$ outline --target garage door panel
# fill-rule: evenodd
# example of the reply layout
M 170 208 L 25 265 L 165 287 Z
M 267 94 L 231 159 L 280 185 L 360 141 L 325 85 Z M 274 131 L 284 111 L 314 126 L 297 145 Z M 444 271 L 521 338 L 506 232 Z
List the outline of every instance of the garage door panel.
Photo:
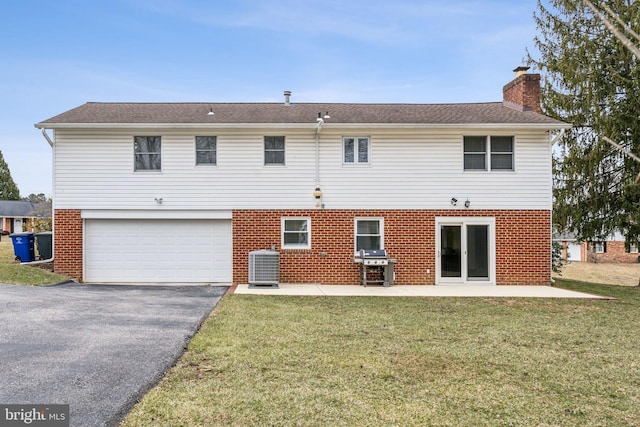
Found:
M 86 219 L 85 224 L 85 277 L 87 281 L 96 282 L 226 282 L 231 282 L 231 220 L 128 220 Z

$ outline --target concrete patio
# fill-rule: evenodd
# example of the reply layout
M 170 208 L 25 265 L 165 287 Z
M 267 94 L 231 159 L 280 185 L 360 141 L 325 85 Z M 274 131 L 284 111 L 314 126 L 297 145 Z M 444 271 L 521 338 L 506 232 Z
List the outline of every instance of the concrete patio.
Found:
M 278 288 L 251 286 L 242 283 L 230 291 L 236 294 L 307 296 L 384 296 L 407 297 L 519 297 L 542 298 L 568 298 L 591 299 L 612 299 L 605 296 L 601 296 L 568 290 L 550 286 L 470 286 L 460 285 L 438 286 L 429 285 L 421 286 L 395 285 L 388 287 L 374 286 L 340 285 L 302 284 L 280 284 Z

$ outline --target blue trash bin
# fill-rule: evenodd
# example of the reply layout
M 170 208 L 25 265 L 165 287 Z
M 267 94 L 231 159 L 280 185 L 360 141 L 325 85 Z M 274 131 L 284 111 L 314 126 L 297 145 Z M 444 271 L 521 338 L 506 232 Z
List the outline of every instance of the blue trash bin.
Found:
M 21 262 L 31 262 L 35 260 L 34 245 L 35 238 L 34 237 L 34 233 L 17 233 L 11 235 L 12 241 L 13 242 L 15 258 Z

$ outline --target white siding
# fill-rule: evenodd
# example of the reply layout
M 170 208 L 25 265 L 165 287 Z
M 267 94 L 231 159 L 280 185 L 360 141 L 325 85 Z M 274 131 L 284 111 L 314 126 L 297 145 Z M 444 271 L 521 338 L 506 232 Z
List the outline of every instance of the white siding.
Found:
M 315 187 L 315 143 L 313 130 L 205 130 L 178 129 L 140 130 L 59 130 L 55 131 L 55 200 L 57 209 L 164 209 L 168 210 L 217 209 L 306 209 L 316 206 L 312 194 Z M 551 157 L 547 133 L 538 129 L 516 132 L 498 129 L 432 130 L 337 129 L 326 126 L 320 135 L 320 181 L 325 207 L 329 209 L 452 209 L 449 202 L 453 196 L 462 202 L 468 198 L 473 209 L 551 209 Z M 481 172 L 463 172 L 463 135 L 501 135 L 515 135 L 515 171 Z M 162 135 L 162 172 L 133 172 L 133 135 Z M 369 165 L 342 165 L 342 135 L 370 137 L 371 156 Z M 286 135 L 286 166 L 263 166 L 263 135 Z M 194 135 L 217 135 L 217 166 L 195 166 Z M 155 197 L 163 197 L 162 205 L 156 205 Z M 459 202 L 457 209 L 464 209 Z

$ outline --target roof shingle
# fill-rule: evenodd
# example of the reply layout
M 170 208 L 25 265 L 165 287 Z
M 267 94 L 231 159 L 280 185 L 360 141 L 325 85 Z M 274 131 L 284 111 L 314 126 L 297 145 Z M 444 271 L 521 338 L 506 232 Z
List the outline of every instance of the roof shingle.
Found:
M 318 113 L 329 113 L 331 117 L 326 123 L 359 124 L 431 124 L 438 125 L 473 124 L 533 124 L 565 127 L 566 123 L 529 111 L 520 111 L 506 106 L 501 102 L 448 104 L 360 104 L 338 103 L 292 103 L 288 106 L 283 103 L 110 103 L 90 102 L 36 124 L 40 128 L 54 127 L 60 124 L 235 124 L 315 123 Z M 211 109 L 215 115 L 207 115 Z

